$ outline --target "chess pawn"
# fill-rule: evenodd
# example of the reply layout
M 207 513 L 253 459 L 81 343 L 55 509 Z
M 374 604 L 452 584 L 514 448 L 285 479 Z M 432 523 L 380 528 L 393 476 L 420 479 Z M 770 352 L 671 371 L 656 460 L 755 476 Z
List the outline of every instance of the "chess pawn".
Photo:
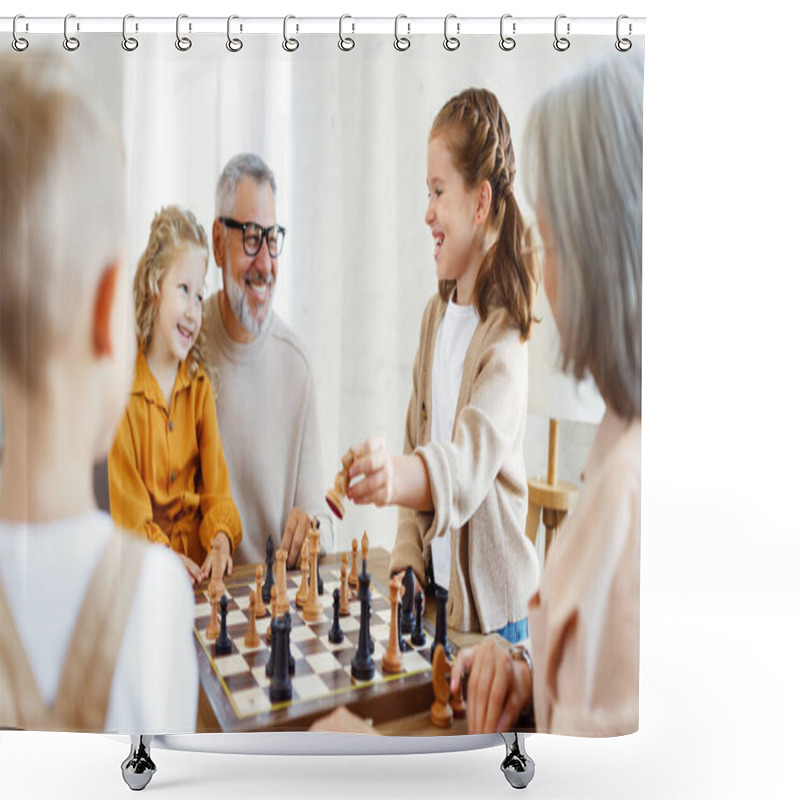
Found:
M 251 590 L 250 594 L 249 613 L 249 622 L 247 631 L 244 640 L 245 647 L 252 648 L 257 648 L 260 644 L 260 638 L 256 630 L 257 594 L 256 590 Z
M 232 649 L 232 643 L 227 631 L 227 623 L 228 601 L 227 596 L 223 595 L 220 599 L 220 613 L 221 617 L 220 628 L 220 632 L 215 644 L 215 653 L 217 656 L 230 654 Z
M 258 564 L 256 567 L 256 617 L 261 618 L 267 615 L 267 608 L 263 596 L 263 589 L 264 571 L 262 565 Z
M 274 554 L 274 543 L 271 536 L 268 535 L 266 545 L 266 572 L 265 581 L 262 590 L 262 598 L 265 604 L 270 602 L 271 594 L 271 589 L 274 582 L 273 574 Z
M 347 554 L 343 552 L 342 557 L 340 570 L 341 580 L 341 584 L 339 592 L 340 596 L 340 616 L 350 616 L 349 599 L 349 590 L 347 576 Z
M 302 546 L 301 553 L 301 573 L 300 586 L 297 592 L 295 601 L 297 609 L 302 609 L 304 603 L 308 596 L 309 587 L 308 584 L 309 562 L 308 539 L 305 539 Z
M 402 634 L 408 634 L 412 632 L 414 623 L 414 585 L 415 581 L 413 568 L 409 565 L 403 575 L 403 582 L 404 590 L 402 606 L 401 627 Z
M 278 591 L 277 598 L 276 612 L 278 616 L 281 616 L 289 610 L 289 602 L 287 592 L 286 565 L 288 556 L 287 551 L 283 549 L 278 549 L 275 554 L 277 566 L 276 573 L 276 582 Z
M 353 450 L 349 449 L 342 458 L 342 468 L 336 475 L 333 488 L 326 493 L 326 500 L 329 506 L 338 519 L 343 519 L 345 510 L 344 507 L 344 500 L 348 494 L 350 480 L 349 475 L 349 470 L 355 459 L 355 454 Z
M 331 643 L 336 644 L 342 643 L 344 637 L 340 624 L 340 593 L 338 588 L 333 591 L 333 622 L 328 634 L 328 638 Z
M 211 615 L 205 636 L 206 641 L 214 641 L 218 636 L 220 631 L 219 618 L 219 600 L 220 596 L 214 592 L 209 592 L 211 607 Z
M 433 691 L 435 699 L 430 710 L 430 718 L 432 723 L 438 727 L 449 727 L 453 720 L 453 711 L 449 703 L 450 694 L 449 679 L 450 666 L 444 648 L 441 644 L 436 644 L 433 659 Z
M 349 585 L 353 587 L 358 587 L 358 542 L 356 538 L 353 538 L 351 543 L 352 551 L 352 561 L 351 568 L 348 580 Z

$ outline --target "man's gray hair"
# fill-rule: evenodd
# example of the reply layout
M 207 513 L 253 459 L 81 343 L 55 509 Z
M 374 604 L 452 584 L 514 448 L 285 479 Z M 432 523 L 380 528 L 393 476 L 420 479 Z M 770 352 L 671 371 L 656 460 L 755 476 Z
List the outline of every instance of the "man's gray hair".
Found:
M 240 153 L 228 161 L 219 177 L 216 189 L 215 202 L 215 217 L 224 216 L 232 214 L 236 190 L 241 180 L 248 177 L 255 181 L 259 186 L 268 183 L 274 195 L 276 194 L 276 184 L 274 174 L 261 157 L 252 153 Z
M 527 187 L 554 236 L 558 263 L 558 316 L 564 368 L 580 379 L 589 370 L 607 404 L 624 418 L 641 417 L 642 201 L 643 60 L 636 54 L 623 54 L 594 65 L 547 93 L 535 106 L 528 126 L 525 150 L 533 165 Z

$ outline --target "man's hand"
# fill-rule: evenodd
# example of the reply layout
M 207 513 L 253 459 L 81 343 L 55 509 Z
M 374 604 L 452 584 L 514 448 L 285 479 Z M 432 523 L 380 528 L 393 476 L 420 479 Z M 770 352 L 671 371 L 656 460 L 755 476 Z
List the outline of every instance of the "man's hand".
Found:
M 469 733 L 492 733 L 507 732 L 518 719 L 522 711 L 531 701 L 532 688 L 528 668 L 524 663 L 513 661 L 507 649 L 498 645 L 496 641 L 489 639 L 477 646 L 463 649 L 459 653 L 451 669 L 451 693 L 457 693 L 466 674 L 469 673 L 467 688 L 467 720 Z
M 225 532 L 219 531 L 212 540 L 212 547 L 210 548 L 201 568 L 202 579 L 206 579 L 211 576 L 213 555 L 213 543 L 220 540 L 221 546 L 221 552 L 223 560 L 223 575 L 231 576 L 233 565 L 232 561 L 230 540 Z
M 310 524 L 310 518 L 303 510 L 297 507 L 293 507 L 290 511 L 282 538 L 280 547 L 287 552 L 287 568 L 292 568 L 298 565 L 303 542 Z

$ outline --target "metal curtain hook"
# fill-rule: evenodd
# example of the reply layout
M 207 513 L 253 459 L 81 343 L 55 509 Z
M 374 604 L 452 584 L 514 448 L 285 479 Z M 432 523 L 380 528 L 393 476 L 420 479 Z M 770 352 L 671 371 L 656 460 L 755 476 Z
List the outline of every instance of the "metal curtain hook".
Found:
M 188 18 L 188 14 L 179 14 L 176 19 L 176 40 L 175 45 L 177 49 L 184 52 L 190 49 L 192 45 L 192 41 L 189 37 L 181 35 L 180 28 L 180 23 L 182 19 Z
M 402 14 L 395 17 L 395 37 L 394 46 L 396 50 L 401 51 L 408 50 L 411 45 L 410 39 L 406 37 L 399 37 L 399 21 L 402 19 L 407 19 L 406 15 Z M 410 33 L 410 24 L 407 22 L 408 33 Z
M 353 38 L 343 36 L 343 24 L 345 19 L 352 19 L 351 15 L 345 14 L 339 18 L 339 39 L 338 46 L 343 51 L 349 51 L 353 49 L 355 45 L 355 42 Z M 355 23 L 352 23 L 352 32 L 355 32 Z
M 67 14 L 64 19 L 64 36 L 63 47 L 70 52 L 77 50 L 80 45 L 80 41 L 75 37 L 69 35 L 68 28 L 69 19 L 76 19 L 76 14 Z
M 137 49 L 139 45 L 138 39 L 127 34 L 127 23 L 129 19 L 134 19 L 134 15 L 130 14 L 126 14 L 123 18 L 122 27 L 122 40 L 121 45 L 124 50 L 131 52 Z M 136 27 L 138 31 L 138 24 Z
M 289 52 L 293 52 L 298 49 L 299 45 L 298 39 L 292 37 L 288 37 L 288 26 L 289 20 L 293 20 L 297 18 L 291 15 L 284 16 L 283 29 L 283 39 L 282 46 L 285 51 Z
M 568 18 L 564 14 L 560 14 L 555 17 L 554 28 L 554 34 L 555 40 L 553 45 L 556 50 L 563 52 L 569 49 L 571 42 L 565 37 L 559 36 L 558 28 L 559 20 Z M 566 32 L 568 36 L 570 32 L 570 23 L 567 21 Z
M 454 51 L 458 49 L 460 45 L 460 40 L 455 36 L 452 37 L 448 35 L 448 25 L 450 19 L 457 19 L 456 14 L 449 14 L 445 17 L 444 26 L 444 40 L 443 45 L 446 50 L 450 51 Z M 456 22 L 456 33 L 460 33 L 460 23 Z
M 13 49 L 18 52 L 23 52 L 28 48 L 29 44 L 27 39 L 18 35 L 17 30 L 17 24 L 19 19 L 25 19 L 25 15 L 18 14 L 13 18 L 12 33 L 13 37 L 12 44 Z
M 516 41 L 513 37 L 504 35 L 504 24 L 506 19 L 512 19 L 512 14 L 504 14 L 500 20 L 500 39 L 499 46 L 502 50 L 507 51 L 513 50 L 516 45 Z M 516 33 L 516 25 L 512 21 L 512 33 Z
M 240 18 L 236 15 L 232 15 L 228 17 L 227 26 L 227 37 L 226 48 L 231 52 L 237 52 L 241 50 L 243 46 L 242 40 L 238 38 L 232 38 L 231 33 L 231 25 L 232 21 Z
M 629 19 L 627 15 L 621 15 L 617 18 L 616 25 L 616 39 L 615 46 L 618 51 L 622 52 L 626 52 L 631 49 L 632 43 L 630 39 L 621 37 L 620 33 L 621 27 L 621 21 Z M 628 22 L 628 34 L 632 34 L 632 25 Z

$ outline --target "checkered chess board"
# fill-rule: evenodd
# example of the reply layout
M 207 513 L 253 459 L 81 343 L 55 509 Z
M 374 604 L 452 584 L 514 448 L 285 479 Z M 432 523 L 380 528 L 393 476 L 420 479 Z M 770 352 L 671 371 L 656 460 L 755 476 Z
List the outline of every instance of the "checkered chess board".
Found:
M 332 591 L 340 586 L 339 566 L 321 565 L 320 572 L 324 587 L 321 597 L 324 615 L 319 623 L 305 623 L 296 606 L 295 597 L 300 584 L 300 571 L 291 571 L 286 575 L 292 625 L 289 645 L 297 667 L 292 678 L 292 700 L 272 705 L 269 698 L 270 679 L 265 673 L 271 650 L 266 642 L 266 633 L 271 621 L 270 615 L 255 621 L 260 640 L 256 648 L 247 648 L 244 642 L 249 620 L 249 594 L 256 584 L 235 576 L 226 582 L 228 601 L 227 627 L 232 643 L 232 654 L 217 657 L 214 653 L 214 642 L 204 639 L 212 608 L 206 586 L 195 590 L 195 638 L 201 665 L 201 680 L 219 684 L 213 688 L 219 704 L 230 708 L 216 709 L 217 716 L 232 717 L 241 722 L 257 722 L 256 727 L 269 727 L 270 720 L 291 707 L 292 711 L 348 704 L 362 697 L 376 694 L 376 687 L 406 684 L 417 675 L 431 683 L 430 634 L 425 645 L 408 650 L 403 656 L 404 671 L 397 675 L 382 672 L 381 657 L 388 646 L 391 606 L 381 587 L 373 580 L 371 587 L 372 607 L 370 632 L 374 642 L 375 676 L 370 682 L 359 682 L 350 675 L 350 664 L 357 651 L 361 610 L 356 591 L 351 588 L 350 616 L 339 617 L 345 640 L 335 645 L 327 639 L 333 618 Z

